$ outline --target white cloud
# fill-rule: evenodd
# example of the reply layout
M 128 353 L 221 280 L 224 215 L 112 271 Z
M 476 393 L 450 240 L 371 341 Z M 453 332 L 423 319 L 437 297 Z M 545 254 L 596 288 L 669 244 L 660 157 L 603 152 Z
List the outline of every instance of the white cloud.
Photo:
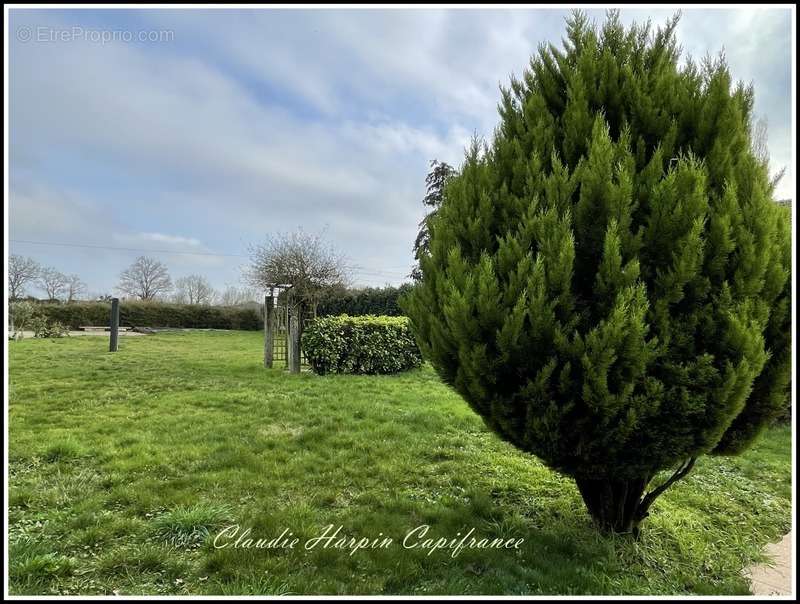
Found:
M 210 251 L 197 238 L 153 232 L 137 232 L 133 233 L 113 233 L 112 238 L 120 246 L 142 246 L 146 249 L 150 249 L 158 247 L 170 251 L 185 251 L 191 253 L 203 253 L 203 251 Z
M 135 200 L 136 223 L 144 214 L 155 227 L 162 221 L 175 223 L 169 231 L 182 230 L 176 216 L 197 223 L 198 216 L 205 218 L 203 229 L 240 237 L 236 251 L 270 231 L 291 229 L 301 224 L 314 231 L 325 226 L 350 256 L 362 256 L 365 249 L 375 254 L 372 267 L 407 265 L 415 230 L 423 211 L 420 201 L 427 159 L 445 154 L 457 161 L 468 135 L 456 127 L 443 138 L 432 130 L 394 121 L 370 122 L 302 120 L 276 105 L 257 102 L 246 89 L 211 66 L 181 57 L 161 58 L 155 63 L 137 48 L 121 46 L 98 50 L 90 44 L 73 44 L 62 48 L 40 47 L 17 62 L 14 83 L 15 102 L 12 120 L 26 136 L 15 141 L 21 157 L 36 158 L 38 148 L 67 152 L 76 147 L 85 149 L 99 164 L 80 176 L 88 181 L 108 161 L 124 167 L 119 184 L 120 194 L 129 188 L 167 180 L 151 197 Z M 142 237 L 131 224 L 130 232 L 116 237 L 133 248 Z M 131 209 L 115 202 L 113 187 L 108 202 L 129 219 Z M 42 79 L 36 65 L 51 64 L 50 76 Z M 35 172 L 37 159 L 29 160 L 25 167 Z M 385 272 L 396 282 L 404 275 Z M 87 77 L 76 83 L 76 73 L 87 73 Z M 152 241 L 141 241 L 141 247 L 153 247 Z
M 247 244 L 277 230 L 328 228 L 329 236 L 362 268 L 361 282 L 400 281 L 411 261 L 411 245 L 424 209 L 421 204 L 428 161 L 435 158 L 458 164 L 472 132 L 489 137 L 497 120 L 498 84 L 506 84 L 512 71 L 519 75 L 540 41 L 560 42 L 564 11 L 183 11 L 137 11 L 144 25 L 175 30 L 175 44 L 12 44 L 10 104 L 12 236 L 60 238 L 130 247 L 246 253 Z M 686 12 L 678 33 L 683 45 L 696 55 L 726 45 L 733 72 L 739 77 L 757 82 L 757 112 L 768 115 L 771 154 L 777 165 L 791 160 L 788 85 L 786 19 L 778 12 Z M 172 255 L 176 270 L 207 269 L 219 284 L 236 282 L 239 259 Z M 14 27 L 29 22 L 69 25 L 83 13 L 25 12 L 12 13 Z M 96 288 L 110 287 L 126 257 L 116 256 L 95 271 Z M 792 188 L 794 175 L 787 175 L 781 191 Z M 670 11 L 652 11 L 658 24 Z M 646 13 L 625 11 L 624 18 L 640 18 Z

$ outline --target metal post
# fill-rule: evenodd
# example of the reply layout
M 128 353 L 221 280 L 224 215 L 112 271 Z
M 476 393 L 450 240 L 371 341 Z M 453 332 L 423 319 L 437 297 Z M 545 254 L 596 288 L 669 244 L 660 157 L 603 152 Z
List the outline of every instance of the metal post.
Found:
M 111 308 L 110 329 L 110 346 L 109 348 L 110 352 L 116 352 L 118 349 L 118 340 L 119 318 L 119 298 L 112 298 Z
M 264 326 L 264 366 L 267 368 L 273 368 L 274 345 L 275 323 L 275 316 L 274 299 L 273 295 L 265 295 Z

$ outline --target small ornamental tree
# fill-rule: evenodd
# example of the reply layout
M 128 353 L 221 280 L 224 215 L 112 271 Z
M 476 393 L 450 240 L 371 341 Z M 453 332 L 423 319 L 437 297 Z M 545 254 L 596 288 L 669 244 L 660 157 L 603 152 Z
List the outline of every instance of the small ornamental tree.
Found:
M 281 233 L 268 237 L 264 243 L 250 247 L 250 263 L 245 270 L 245 275 L 250 284 L 263 290 L 271 290 L 277 287 L 286 287 L 294 300 L 291 304 L 303 303 L 314 309 L 326 293 L 340 291 L 346 287 L 348 280 L 348 269 L 344 257 L 331 245 L 327 243 L 321 234 L 310 234 L 300 229 L 291 233 Z
M 448 182 L 441 208 L 430 222 L 429 252 L 420 258 L 422 279 L 404 303 L 421 348 L 444 381 L 453 387 L 499 436 L 574 479 L 592 517 L 602 529 L 636 533 L 654 499 L 691 469 L 700 454 L 739 454 L 785 406 L 790 374 L 790 231 L 775 205 L 766 161 L 752 153 L 750 131 L 753 91 L 733 82 L 723 59 L 681 63 L 674 33 L 677 17 L 655 31 L 637 24 L 626 29 L 613 11 L 599 29 L 578 12 L 568 19 L 565 48 L 541 47 L 522 78 L 501 93 L 500 123 L 490 144 L 473 143 L 457 176 Z

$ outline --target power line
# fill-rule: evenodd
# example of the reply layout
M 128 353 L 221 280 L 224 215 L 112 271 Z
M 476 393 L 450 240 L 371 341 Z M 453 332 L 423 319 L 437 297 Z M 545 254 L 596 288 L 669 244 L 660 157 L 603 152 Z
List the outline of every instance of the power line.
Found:
M 354 272 L 366 274 L 374 274 L 380 276 L 381 274 L 392 275 L 396 275 L 401 274 L 407 272 L 411 270 L 410 268 L 401 270 L 392 270 L 376 269 L 364 268 L 353 266 L 344 267 Z
M 12 239 L 8 240 L 13 243 L 33 244 L 37 245 L 67 247 L 98 249 L 139 252 L 169 254 L 192 255 L 229 257 L 248 257 L 241 254 L 220 253 L 210 252 L 198 252 L 154 249 L 135 248 L 90 244 L 85 244 L 58 242 L 47 242 L 27 240 Z
M 9 239 L 10 243 L 30 244 L 34 245 L 107 250 L 163 254 L 190 255 L 217 257 L 232 257 L 247 258 L 248 256 L 243 254 L 208 252 L 198 252 L 178 250 L 173 250 L 138 248 L 92 244 L 85 244 L 70 242 L 52 242 L 15 239 Z M 390 270 L 369 268 L 362 265 L 347 265 L 355 273 L 363 276 L 380 277 L 406 277 L 404 270 Z
M 356 269 L 356 270 L 361 269 L 369 271 L 374 270 L 390 272 L 400 272 L 412 269 L 411 268 L 411 264 L 407 265 L 402 265 L 384 266 L 380 268 L 375 269 L 377 268 L 357 264 L 349 265 L 345 265 L 347 268 Z

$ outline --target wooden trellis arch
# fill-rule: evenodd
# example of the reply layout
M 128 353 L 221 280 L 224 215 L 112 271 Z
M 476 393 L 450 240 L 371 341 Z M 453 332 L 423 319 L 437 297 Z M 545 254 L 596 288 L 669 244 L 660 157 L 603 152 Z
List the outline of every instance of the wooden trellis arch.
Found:
M 316 306 L 306 304 L 292 295 L 292 286 L 288 284 L 274 284 L 265 295 L 264 304 L 264 367 L 271 368 L 278 364 L 282 364 L 293 373 L 299 373 L 302 365 L 307 364 L 301 349 L 301 337 L 304 326 L 316 317 Z

